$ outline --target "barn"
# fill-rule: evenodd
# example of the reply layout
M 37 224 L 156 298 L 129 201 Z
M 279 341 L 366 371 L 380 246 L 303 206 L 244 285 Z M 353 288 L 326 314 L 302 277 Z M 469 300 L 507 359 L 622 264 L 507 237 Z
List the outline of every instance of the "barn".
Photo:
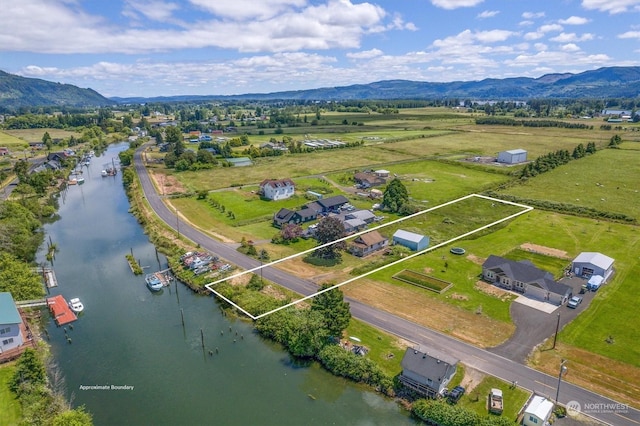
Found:
M 394 244 L 398 244 L 406 247 L 414 251 L 420 251 L 426 249 L 429 245 L 429 237 L 419 234 L 403 230 L 397 230 L 393 235 L 392 240 Z
M 582 252 L 572 261 L 572 270 L 575 275 L 586 278 L 590 278 L 597 275 L 603 277 L 606 282 L 613 272 L 614 259 L 598 252 Z
M 527 151 L 523 149 L 513 149 L 515 150 L 510 150 L 499 152 L 497 160 L 499 163 L 512 164 L 516 164 L 528 161 L 527 160 Z

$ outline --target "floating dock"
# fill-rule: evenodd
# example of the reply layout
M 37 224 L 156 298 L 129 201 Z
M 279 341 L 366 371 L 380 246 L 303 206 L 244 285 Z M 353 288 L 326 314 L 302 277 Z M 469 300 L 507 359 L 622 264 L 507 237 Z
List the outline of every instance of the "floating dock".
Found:
M 77 316 L 69 307 L 67 302 L 62 295 L 58 295 L 53 297 L 47 298 L 47 304 L 52 315 L 57 325 L 59 326 L 67 324 L 77 320 Z
M 56 279 L 55 272 L 50 268 L 42 268 L 39 267 L 31 269 L 36 273 L 42 276 L 44 284 L 48 288 L 58 287 L 57 277 Z

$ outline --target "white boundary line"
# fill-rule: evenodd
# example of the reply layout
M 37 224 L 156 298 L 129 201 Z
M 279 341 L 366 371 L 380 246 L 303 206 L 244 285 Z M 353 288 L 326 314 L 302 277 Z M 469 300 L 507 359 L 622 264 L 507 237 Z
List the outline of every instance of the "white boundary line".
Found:
M 477 194 L 470 194 L 465 196 L 387 223 L 342 238 L 277 260 L 233 275 L 210 283 L 205 285 L 206 288 L 216 295 L 242 312 L 253 320 L 256 320 L 314 297 L 321 294 L 377 272 L 425 253 L 439 248 L 483 230 L 531 211 L 533 207 L 517 203 Z M 253 315 L 215 290 L 213 286 L 218 283 L 223 282 L 284 261 L 289 260 L 314 251 L 320 248 L 351 239 L 360 235 L 427 213 L 446 206 L 454 204 L 473 197 L 477 197 L 492 201 L 524 208 L 521 211 L 468 232 L 395 261 L 317 292 L 257 316 Z

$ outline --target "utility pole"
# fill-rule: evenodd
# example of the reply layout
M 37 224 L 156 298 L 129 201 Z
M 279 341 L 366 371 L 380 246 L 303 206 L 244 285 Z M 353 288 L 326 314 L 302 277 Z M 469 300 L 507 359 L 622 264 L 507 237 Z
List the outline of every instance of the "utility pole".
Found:
M 557 406 L 559 403 L 559 395 L 561 380 L 563 373 L 567 372 L 567 368 L 564 364 L 568 361 L 566 359 L 562 359 L 561 361 L 558 379 L 557 391 L 555 400 Z
M 555 349 L 556 347 L 556 343 L 559 330 L 560 318 L 560 313 L 558 313 L 557 316 L 557 321 L 556 330 L 554 335 L 554 339 L 552 349 Z

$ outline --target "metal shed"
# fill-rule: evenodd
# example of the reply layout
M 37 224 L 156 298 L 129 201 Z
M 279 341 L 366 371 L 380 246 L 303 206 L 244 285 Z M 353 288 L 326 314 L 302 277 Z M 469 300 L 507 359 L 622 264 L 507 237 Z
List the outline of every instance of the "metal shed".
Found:
M 499 163 L 514 164 L 521 163 L 527 161 L 527 151 L 523 149 L 516 149 L 499 152 L 497 160 Z

